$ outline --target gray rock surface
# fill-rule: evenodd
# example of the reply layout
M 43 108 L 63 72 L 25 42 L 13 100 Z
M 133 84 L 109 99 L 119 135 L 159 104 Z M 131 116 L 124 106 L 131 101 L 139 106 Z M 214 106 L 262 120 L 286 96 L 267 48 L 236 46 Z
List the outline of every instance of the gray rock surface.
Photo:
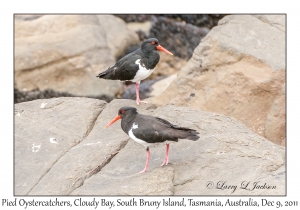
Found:
M 213 32 L 211 34 L 212 38 L 217 38 L 220 46 L 224 49 L 231 50 L 243 54 L 250 55 L 270 66 L 273 71 L 280 70 L 285 70 L 285 15 L 260 15 L 256 16 L 250 15 L 229 15 L 220 20 L 218 26 L 214 28 Z M 243 28 L 239 27 L 238 31 L 232 30 L 235 26 L 236 23 Z M 233 39 L 235 39 L 233 43 Z
M 230 116 L 242 121 L 246 125 L 253 131 L 279 145 L 285 145 L 286 136 L 285 117 L 286 119 L 285 104 L 286 93 L 285 95 L 286 74 L 285 41 L 286 36 L 285 29 L 285 15 L 228 15 L 219 21 L 219 24 L 210 31 L 194 51 L 193 56 L 180 71 L 177 77 L 166 90 L 164 93 L 147 101 L 164 106 L 167 104 L 190 107 L 202 110 L 214 112 Z
M 150 94 L 151 97 L 157 96 L 164 92 L 168 87 L 175 78 L 176 80 L 177 75 L 175 74 L 173 74 L 157 82 L 152 85 L 152 90 Z
M 115 100 L 105 106 L 105 102 L 94 99 L 60 98 L 20 103 L 15 108 L 15 195 L 285 195 L 285 148 L 275 144 L 253 132 L 238 121 L 223 115 L 183 107 L 173 106 L 157 107 L 153 104 L 137 106 L 134 100 Z M 149 171 L 143 174 L 136 174 L 144 168 L 146 157 L 146 152 L 144 147 L 131 140 L 122 130 L 118 121 L 107 129 L 102 128 L 116 116 L 118 109 L 123 106 L 132 106 L 137 107 L 140 113 L 158 116 L 178 125 L 192 128 L 201 132 L 199 141 L 181 140 L 170 145 L 169 165 L 160 168 L 164 156 L 165 146 L 160 144 L 150 148 L 151 156 L 149 167 Z M 252 190 L 239 189 L 243 181 L 250 182 L 249 189 L 256 181 L 262 184 L 276 186 L 276 189 L 258 189 Z M 217 183 L 222 181 L 228 185 L 237 185 L 237 189 L 232 193 L 232 189 L 216 190 Z M 49 137 L 56 137 L 58 144 L 49 142 Z M 208 189 L 206 184 L 210 181 L 214 183 L 213 189 Z M 41 103 L 47 103 L 44 109 L 39 108 Z M 61 104 L 54 106 L 58 101 L 65 101 Z M 39 151 L 34 145 L 41 145 Z M 56 132 L 51 133 L 53 126 Z M 33 175 L 39 171 L 38 175 Z
M 67 154 L 70 149 L 77 145 L 87 137 L 92 129 L 97 118 L 105 106 L 106 102 L 94 99 L 80 98 L 65 98 L 43 99 L 21 103 L 15 105 L 15 143 L 14 147 L 15 153 L 15 195 L 26 195 L 36 188 L 43 177 L 50 173 L 52 168 Z M 48 184 L 53 185 L 58 180 L 55 175 Z M 66 167 L 73 162 L 70 158 L 69 161 L 64 167 Z M 60 168 L 60 174 L 64 174 L 64 168 Z
M 116 58 L 122 53 L 123 53 L 126 47 L 139 42 L 139 39 L 137 34 L 133 31 L 129 29 L 128 29 L 127 25 L 121 18 L 111 15 L 97 15 L 99 22 L 104 29 L 106 33 L 107 44 L 111 50 L 111 52 L 114 56 Z

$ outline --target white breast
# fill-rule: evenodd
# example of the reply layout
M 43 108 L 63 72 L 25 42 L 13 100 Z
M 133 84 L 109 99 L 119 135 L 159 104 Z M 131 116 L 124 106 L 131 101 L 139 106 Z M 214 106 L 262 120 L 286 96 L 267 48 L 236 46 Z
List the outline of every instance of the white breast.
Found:
M 135 136 L 134 135 L 132 131 L 133 129 L 137 129 L 138 128 L 138 124 L 133 123 L 133 125 L 131 129 L 129 130 L 128 135 L 129 135 L 131 139 L 140 144 L 141 144 L 146 147 L 150 146 L 151 144 L 148 143 L 140 139 Z
M 130 81 L 135 82 L 140 82 L 140 81 L 145 79 L 151 75 L 155 68 L 153 69 L 148 69 L 150 70 L 146 69 L 146 67 L 142 65 L 141 66 L 140 60 L 142 59 L 137 59 L 135 63 L 139 65 L 139 69 L 136 74 L 133 80 Z

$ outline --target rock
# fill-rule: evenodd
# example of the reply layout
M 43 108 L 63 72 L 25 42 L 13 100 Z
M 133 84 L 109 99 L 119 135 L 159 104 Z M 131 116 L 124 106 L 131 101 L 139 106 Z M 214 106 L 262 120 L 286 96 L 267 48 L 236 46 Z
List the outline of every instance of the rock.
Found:
M 56 92 L 52 90 L 47 90 L 41 91 L 37 90 L 27 91 L 19 91 L 18 89 L 14 89 L 14 103 L 18 103 L 35 100 L 38 99 L 43 99 L 57 97 L 70 97 L 74 96 L 68 93 L 64 93 Z
M 178 22 L 184 22 L 200 27 L 205 27 L 210 29 L 218 24 L 218 21 L 225 16 L 227 15 L 225 14 L 158 14 L 154 15 L 136 14 L 115 14 L 115 16 L 122 18 L 124 21 L 128 23 L 133 22 L 144 22 L 149 21 L 154 17 L 152 16 L 158 17 L 163 16 Z
M 122 54 L 118 56 L 116 60 L 118 60 L 122 58 L 128 54 L 136 50 L 141 46 L 142 42 L 138 43 L 140 44 L 134 44 L 129 46 L 125 49 L 124 50 Z
M 274 101 L 271 107 L 266 120 L 265 136 L 267 139 L 271 139 L 273 142 L 281 145 L 284 146 L 286 145 L 286 128 L 285 124 L 286 114 L 285 109 L 286 111 L 286 101 L 285 84 L 283 84 L 282 87 L 282 91 L 279 95 Z
M 136 32 L 141 31 L 148 37 L 150 34 L 150 30 L 152 26 L 151 22 L 149 21 L 148 21 L 141 23 L 135 22 L 131 22 L 127 23 L 127 28 L 131 31 Z
M 28 195 L 35 191 L 41 184 L 47 175 L 51 174 L 52 168 L 58 165 L 60 162 L 69 152 L 73 148 L 89 136 L 90 131 L 93 130 L 94 125 L 97 118 L 105 106 L 106 102 L 94 99 L 78 98 L 54 98 L 52 99 L 42 99 L 23 103 L 15 104 L 15 191 L 15 195 Z M 61 185 L 58 180 L 61 175 L 66 173 L 65 169 L 69 167 L 74 162 L 78 162 L 76 156 L 68 159 L 69 162 L 59 168 L 59 173 L 55 174 L 47 184 L 50 188 L 54 187 L 54 183 Z M 47 194 L 47 186 L 44 190 L 41 194 Z M 63 184 L 61 187 L 65 187 Z
M 60 98 L 54 99 L 40 100 L 17 104 L 15 114 L 15 195 L 151 195 L 285 195 L 285 151 L 284 147 L 277 145 L 258 135 L 236 120 L 223 115 L 184 107 L 173 106 L 157 107 L 152 104 L 137 106 L 133 100 L 114 100 L 103 109 L 105 102 L 94 99 L 74 98 Z M 170 145 L 169 164 L 161 168 L 165 150 L 165 145 L 156 145 L 150 149 L 151 157 L 148 171 L 143 174 L 136 174 L 144 167 L 146 156 L 145 148 L 133 141 L 122 131 L 119 121 L 107 129 L 102 129 L 117 113 L 118 109 L 123 106 L 132 106 L 137 107 L 140 113 L 158 116 L 178 125 L 192 128 L 201 132 L 199 141 L 181 140 Z M 259 184 L 276 185 L 276 189 L 262 189 L 246 190 L 239 188 L 244 181 L 249 182 L 249 188 L 256 180 Z M 224 181 L 228 184 L 238 186 L 235 192 L 230 189 L 221 190 L 216 188 L 219 181 Z M 216 185 L 211 189 L 205 187 L 210 180 Z M 42 102 L 45 108 L 40 108 Z
M 265 16 L 259 15 L 233 15 L 225 17 L 219 21 L 219 26 L 213 28 L 201 42 L 195 50 L 193 56 L 181 70 L 177 77 L 163 94 L 148 101 L 160 105 L 172 104 L 180 106 L 186 106 L 208 111 L 220 113 L 233 117 L 240 120 L 252 130 L 275 143 L 284 145 L 285 138 L 285 76 L 286 72 L 285 65 L 285 15 L 269 15 Z
M 270 24 L 270 25 L 275 27 L 282 31 L 285 31 L 285 25 L 286 21 L 284 17 L 283 19 L 283 15 L 252 15 L 255 17 L 268 24 Z
M 156 37 L 160 42 L 160 44 L 170 51 L 176 56 L 186 60 L 191 57 L 194 50 L 197 46 L 203 37 L 209 32 L 209 28 L 205 27 L 199 27 L 185 22 L 180 19 L 180 17 L 178 22 L 177 18 L 175 19 L 164 17 L 160 15 L 154 15 L 147 17 L 140 15 L 119 15 L 117 16 L 123 19 L 127 22 L 127 26 L 138 33 L 141 41 L 144 41 L 144 39 Z M 187 16 L 186 18 L 191 20 L 195 20 L 198 18 Z M 148 30 L 151 25 L 150 32 Z M 171 17 L 177 17 L 176 15 Z M 207 19 L 204 16 L 203 19 Z M 144 23 L 137 23 L 142 22 Z
M 115 56 L 124 48 L 138 40 L 138 36 L 134 33 L 127 30 L 125 23 L 117 17 L 106 15 L 42 15 L 44 16 L 29 20 L 24 17 L 15 20 L 15 88 L 29 91 L 37 88 L 41 90 L 52 89 L 58 92 L 65 92 L 79 96 L 96 96 L 106 95 L 112 98 L 119 90 L 121 85 L 118 81 L 100 80 L 95 76 L 115 63 Z M 116 44 L 120 44 L 120 50 L 117 50 Z M 120 40 L 124 41 L 122 44 Z
M 75 146 L 69 149 L 67 153 L 58 160 L 56 164 L 49 171 L 30 192 L 29 195 L 67 195 L 83 184 L 85 180 L 106 165 L 111 159 L 121 148 L 125 146 L 128 141 L 128 138 L 125 133 L 120 130 L 117 130 L 112 133 L 108 130 L 103 129 L 107 123 L 107 119 L 114 115 L 115 115 L 114 110 L 107 109 L 106 111 L 102 111 L 94 123 L 94 127 L 84 140 L 80 142 Z M 52 181 L 55 176 L 55 183 Z
M 188 24 L 184 22 L 177 22 L 165 17 L 159 17 L 157 18 L 153 17 L 152 27 L 150 31 L 150 37 L 156 37 L 160 42 L 160 44 L 166 48 L 176 56 L 185 59 L 189 59 L 192 55 L 194 50 L 200 42 L 202 38 L 206 36 L 210 29 L 203 27 L 202 28 Z
M 139 14 L 116 14 L 114 15 L 122 19 L 127 23 L 132 22 L 143 22 L 150 21 L 152 16 L 153 15 Z
M 197 129 L 200 133 L 201 138 L 196 142 L 185 140 L 181 140 L 177 143 L 170 144 L 170 158 L 171 164 L 166 167 L 159 167 L 164 158 L 165 146 L 158 145 L 150 149 L 151 153 L 151 160 L 148 172 L 141 175 L 136 173 L 140 171 L 144 166 L 146 155 L 145 148 L 130 140 L 126 145 L 101 171 L 85 181 L 83 185 L 72 192 L 71 195 L 224 195 L 232 194 L 230 190 L 207 189 L 205 184 L 209 181 L 217 182 L 223 180 L 227 180 L 233 184 L 239 184 L 246 180 L 257 180 L 264 184 L 264 180 L 269 180 L 268 184 L 272 184 L 276 183 L 276 191 L 265 190 L 254 190 L 256 191 L 238 190 L 235 194 L 255 195 L 260 194 L 285 194 L 285 180 L 284 169 L 285 151 L 283 147 L 276 145 L 252 132 L 243 125 L 237 121 L 225 116 L 182 107 L 170 106 L 147 110 L 148 105 L 139 107 L 139 112 L 161 117 L 181 126 L 185 126 Z M 121 107 L 133 104 L 132 101 L 119 100 L 115 100 L 110 103 L 108 108 L 116 111 Z M 107 128 L 115 131 L 121 129 L 119 123 L 113 127 Z
M 31 14 L 28 14 L 24 15 L 14 15 L 14 19 L 17 20 L 29 21 L 35 19 L 42 17 L 44 15 L 35 15 Z
M 129 30 L 128 30 L 127 26 L 122 19 L 112 15 L 99 15 L 97 16 L 99 20 L 99 21 L 106 32 L 106 35 L 107 43 L 113 54 L 116 59 L 120 54 L 122 54 L 126 47 L 130 45 L 138 43 L 139 39 L 138 35 L 133 31 Z
M 35 100 L 40 99 L 45 99 L 61 97 L 77 97 L 74 95 L 70 94 L 66 92 L 59 92 L 49 89 L 48 89 L 41 91 L 37 89 L 35 89 L 31 91 L 19 91 L 18 89 L 14 89 L 14 103 L 18 103 Z M 105 95 L 101 95 L 103 96 L 96 96 L 98 97 L 92 96 L 86 96 L 89 98 L 95 98 L 106 101 L 106 102 L 110 102 L 113 98 L 109 97 Z
M 158 76 L 168 76 L 179 73 L 180 69 L 187 63 L 187 60 L 181 58 L 176 56 L 171 56 L 167 54 L 162 52 L 161 54 L 160 52 L 160 60 L 156 67 L 154 72 L 149 76 L 149 79 L 153 79 L 157 77 Z
M 148 95 L 152 97 L 157 96 L 164 92 L 169 86 L 177 76 L 177 74 L 174 74 L 168 77 L 158 81 L 152 85 L 152 90 L 150 94 Z
M 225 14 L 164 14 L 159 16 L 164 16 L 170 18 L 175 19 L 179 21 L 183 21 L 192 25 L 200 27 L 205 27 L 210 29 L 217 25 L 219 20 L 225 16 Z

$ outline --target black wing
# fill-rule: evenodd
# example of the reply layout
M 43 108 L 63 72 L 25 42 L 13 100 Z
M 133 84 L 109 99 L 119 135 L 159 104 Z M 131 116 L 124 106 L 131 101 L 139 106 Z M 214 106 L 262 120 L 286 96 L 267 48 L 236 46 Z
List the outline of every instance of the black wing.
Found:
M 135 64 L 135 61 L 142 58 L 140 54 L 140 49 L 137 50 L 129 54 L 117 61 L 114 65 L 110 67 L 105 71 L 99 74 L 97 77 L 105 79 L 116 80 L 121 80 L 123 81 L 128 80 L 132 80 L 135 76 L 139 68 L 139 64 Z
M 185 139 L 196 140 L 200 138 L 197 136 L 198 132 L 192 129 L 180 127 L 172 124 L 168 121 L 161 118 L 158 118 L 146 115 L 139 115 L 136 120 L 135 123 L 139 125 L 139 129 L 133 129 L 133 133 L 136 137 L 145 141 L 149 143 L 162 142 L 167 141 L 165 140 L 174 141 L 178 141 L 178 139 Z

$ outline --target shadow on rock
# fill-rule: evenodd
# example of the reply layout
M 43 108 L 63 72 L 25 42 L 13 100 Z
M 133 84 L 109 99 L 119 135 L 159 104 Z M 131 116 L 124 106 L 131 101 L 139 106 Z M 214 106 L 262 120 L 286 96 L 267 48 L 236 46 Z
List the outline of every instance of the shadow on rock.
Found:
M 98 99 L 103 100 L 107 102 L 110 102 L 113 98 L 110 97 L 105 95 L 95 96 L 78 96 L 65 92 L 60 92 L 49 89 L 41 91 L 39 89 L 35 89 L 31 91 L 21 91 L 17 89 L 14 89 L 14 103 L 18 103 L 36 100 L 39 99 L 45 99 L 63 97 L 82 97 Z

